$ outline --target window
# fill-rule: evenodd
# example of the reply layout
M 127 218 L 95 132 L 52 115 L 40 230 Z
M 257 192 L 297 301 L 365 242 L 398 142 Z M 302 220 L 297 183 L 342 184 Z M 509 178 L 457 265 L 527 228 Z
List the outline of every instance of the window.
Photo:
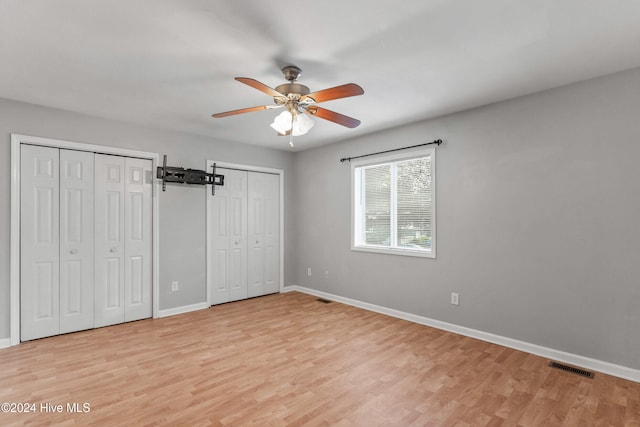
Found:
M 399 155 L 380 157 L 375 160 L 362 161 L 352 163 L 352 249 L 365 251 L 414 256 L 435 257 L 435 150 L 431 148 Z

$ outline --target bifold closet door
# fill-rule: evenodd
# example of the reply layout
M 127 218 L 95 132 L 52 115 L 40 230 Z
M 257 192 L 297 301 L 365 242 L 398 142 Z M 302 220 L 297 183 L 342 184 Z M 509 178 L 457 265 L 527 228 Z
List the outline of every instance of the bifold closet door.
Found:
M 95 159 L 96 180 L 95 185 L 95 297 L 95 326 L 99 327 L 124 322 L 124 200 L 125 194 L 124 169 L 125 157 L 96 154 Z
M 213 249 L 211 266 L 213 266 L 212 277 L 212 304 L 218 304 L 247 298 L 247 171 L 220 169 L 219 173 L 225 174 L 225 186 L 217 187 L 215 196 L 211 196 L 213 204 L 210 221 L 212 225 L 211 236 Z
M 152 160 L 125 158 L 125 260 L 124 303 L 125 313 L 124 322 L 132 321 L 152 317 L 152 176 Z
M 265 208 L 264 219 L 265 223 L 264 242 L 265 261 L 264 268 L 264 293 L 269 294 L 279 292 L 280 288 L 280 201 L 279 197 L 280 193 L 280 183 L 278 175 L 268 174 L 263 174 L 265 183 L 264 196 L 264 204 Z
M 248 257 L 248 296 L 253 297 L 278 292 L 280 279 L 279 260 L 279 176 L 274 174 L 249 172 L 248 179 L 248 240 L 249 244 Z
M 59 333 L 59 220 L 59 150 L 54 148 L 21 145 L 21 317 L 21 341 L 29 340 L 57 334 Z
M 95 188 L 95 326 L 100 327 L 150 317 L 152 308 L 151 299 L 152 244 L 151 235 L 151 161 L 109 155 L 95 154 L 96 183 Z
M 25 341 L 93 327 L 93 153 L 89 153 L 46 147 L 21 145 L 21 309 L 21 340 Z
M 60 149 L 60 333 L 64 333 L 93 328 L 94 324 L 94 162 L 94 153 Z

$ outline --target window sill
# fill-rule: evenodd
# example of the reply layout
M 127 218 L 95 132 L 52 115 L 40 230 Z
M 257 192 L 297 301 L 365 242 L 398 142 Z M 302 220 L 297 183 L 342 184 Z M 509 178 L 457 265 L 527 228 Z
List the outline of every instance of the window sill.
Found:
M 416 257 L 427 258 L 436 259 L 435 250 L 426 251 L 422 251 L 406 249 L 395 249 L 383 247 L 367 246 L 353 246 L 350 248 L 354 251 L 366 252 L 393 255 Z

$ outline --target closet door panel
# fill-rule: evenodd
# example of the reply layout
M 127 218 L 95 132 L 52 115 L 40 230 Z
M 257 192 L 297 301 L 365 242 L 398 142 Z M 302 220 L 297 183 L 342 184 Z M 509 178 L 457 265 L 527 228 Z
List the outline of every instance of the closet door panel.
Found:
M 229 276 L 228 271 L 230 239 L 229 230 L 229 214 L 228 216 L 230 195 L 229 186 L 229 175 L 225 172 L 225 185 L 217 188 L 215 196 L 208 194 L 212 202 L 212 208 L 210 212 L 209 224 L 212 224 L 212 229 L 208 232 L 211 234 L 212 254 L 212 260 L 210 264 L 212 267 L 210 288 L 212 305 L 229 302 Z
M 60 261 L 59 246 L 59 150 L 55 148 L 21 145 L 21 296 L 21 340 L 24 341 L 59 334 L 59 265 Z
M 151 301 L 152 289 L 152 223 L 151 219 L 152 199 L 152 164 L 150 160 L 125 158 L 125 192 L 124 221 L 125 225 L 124 266 L 125 271 L 124 282 L 124 321 L 131 321 L 151 317 L 152 313 L 152 305 Z
M 265 294 L 264 281 L 264 194 L 265 174 L 250 172 L 248 182 L 248 240 L 249 244 L 248 259 L 248 296 L 253 297 Z
M 248 176 L 246 171 L 237 171 L 233 170 L 228 174 L 231 182 L 229 184 L 229 233 L 230 237 L 228 270 L 229 272 L 229 301 L 235 301 L 247 298 L 247 192 L 247 182 Z
M 246 224 L 247 216 L 246 210 L 247 202 L 247 173 L 243 171 L 221 169 L 225 177 L 225 186 L 217 187 L 215 196 L 211 196 L 213 201 L 210 222 L 213 226 L 211 231 L 212 235 L 213 257 L 211 264 L 213 268 L 211 289 L 212 295 L 211 304 L 217 304 L 247 298 L 247 228 Z
M 267 294 L 279 292 L 280 276 L 280 263 L 279 259 L 280 251 L 279 244 L 280 238 L 279 225 L 279 175 L 265 174 L 264 178 L 264 238 L 264 293 Z
M 60 150 L 60 333 L 64 333 L 92 328 L 94 324 L 94 223 L 93 219 L 94 213 L 94 153 L 68 150 Z
M 125 315 L 124 302 L 124 279 L 125 275 L 124 258 L 125 239 L 124 234 L 125 161 L 124 157 L 96 154 L 95 161 L 95 326 L 100 327 L 124 322 Z
M 278 292 L 280 280 L 279 258 L 280 254 L 279 243 L 280 238 L 279 223 L 279 191 L 279 176 L 274 174 L 253 172 L 249 172 L 249 183 L 248 187 L 249 245 L 248 267 L 249 281 L 249 297 L 258 296 Z
M 212 299 L 211 303 L 214 304 L 224 303 L 229 301 L 229 278 L 228 273 L 229 251 L 230 237 L 229 239 L 227 221 L 228 223 L 227 206 L 228 196 L 222 186 L 216 193 L 213 205 L 213 212 L 210 212 L 214 226 L 212 232 L 213 255 L 213 260 L 212 264 L 213 268 L 212 275 Z

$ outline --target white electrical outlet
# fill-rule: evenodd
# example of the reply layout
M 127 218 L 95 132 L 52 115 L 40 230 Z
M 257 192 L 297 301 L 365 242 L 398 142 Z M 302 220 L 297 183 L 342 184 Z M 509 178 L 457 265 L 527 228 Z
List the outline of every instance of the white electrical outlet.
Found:
M 171 291 L 174 292 L 179 290 L 179 282 L 177 281 L 172 281 L 171 284 Z
M 308 267 L 307 274 L 308 276 L 312 276 L 312 272 L 311 267 Z
M 330 271 L 326 270 L 324 272 L 325 279 L 328 279 L 329 277 L 329 272 Z
M 452 292 L 451 295 L 451 304 L 454 305 L 459 305 L 459 294 L 454 292 Z

